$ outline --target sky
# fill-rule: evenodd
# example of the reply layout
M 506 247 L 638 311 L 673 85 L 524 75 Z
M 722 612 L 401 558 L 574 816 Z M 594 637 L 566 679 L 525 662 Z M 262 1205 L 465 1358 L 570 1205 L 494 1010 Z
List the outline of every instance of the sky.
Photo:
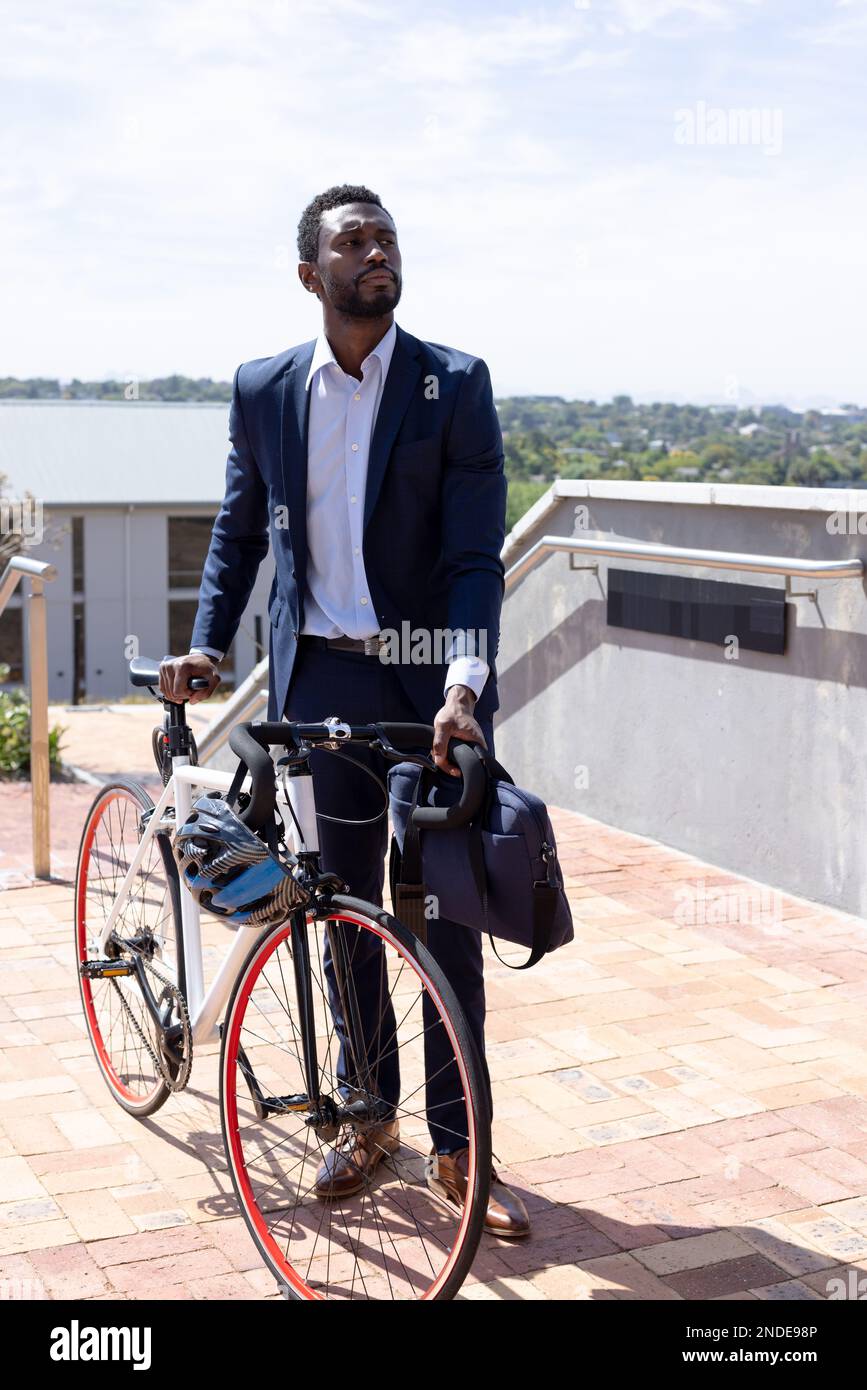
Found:
M 619 392 L 641 399 L 866 405 L 865 344 L 867 181 L 864 177 L 867 0 L 596 0 L 530 5 L 493 0 L 149 0 L 48 0 L 37 8 L 3 2 L 0 66 L 0 278 L 0 375 L 127 379 L 180 373 L 229 379 L 239 362 L 280 351 L 317 334 L 319 306 L 297 283 L 295 229 L 305 202 L 334 182 L 363 182 L 378 192 L 397 223 L 405 266 L 398 323 L 421 338 L 450 344 L 487 360 L 497 395 L 534 393 L 604 401 Z

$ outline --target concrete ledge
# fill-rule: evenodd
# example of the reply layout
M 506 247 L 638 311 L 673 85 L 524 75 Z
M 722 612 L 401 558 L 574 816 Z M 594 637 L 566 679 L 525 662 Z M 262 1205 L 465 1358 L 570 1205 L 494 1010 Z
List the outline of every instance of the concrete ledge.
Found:
M 589 479 L 557 479 L 524 515 L 506 537 L 501 557 L 505 563 L 526 543 L 527 536 L 566 499 L 592 499 L 706 507 L 710 506 L 820 513 L 847 512 L 867 512 L 867 489 L 828 489 L 739 484 L 722 484 L 593 480 Z

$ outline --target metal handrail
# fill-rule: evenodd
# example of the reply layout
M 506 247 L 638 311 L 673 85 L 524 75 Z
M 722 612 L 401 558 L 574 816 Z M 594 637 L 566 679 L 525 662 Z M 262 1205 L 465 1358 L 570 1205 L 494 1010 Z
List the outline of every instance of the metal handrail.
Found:
M 863 577 L 865 564 L 859 559 L 836 561 L 817 561 L 668 546 L 654 543 L 589 540 L 549 535 L 540 539 L 505 574 L 506 591 L 548 555 L 557 551 L 679 565 L 782 575 L 787 577 L 840 579 Z M 223 706 L 198 743 L 199 758 L 204 762 L 225 744 L 234 724 L 243 718 L 249 718 L 267 702 L 267 691 L 260 688 L 262 682 L 268 680 L 268 659 L 264 658 Z
M 814 579 L 840 579 L 864 577 L 864 562 L 856 558 L 834 561 L 813 560 L 670 546 L 657 543 L 586 539 L 550 535 L 540 538 L 505 574 L 505 584 L 507 590 L 549 554 L 559 551 L 627 560 L 646 561 L 677 565 L 742 571 Z
M 27 627 L 29 658 L 30 711 L 30 758 L 32 813 L 32 846 L 34 874 L 37 878 L 50 878 L 50 835 L 49 798 L 50 776 L 48 723 L 47 632 L 44 584 L 57 578 L 57 571 L 54 565 L 22 556 L 13 556 L 7 564 L 0 581 L 0 615 L 21 578 L 26 576 L 30 579 L 29 608 Z
M 19 580 L 23 575 L 49 582 L 57 577 L 56 567 L 47 562 L 39 561 L 23 556 L 13 556 L 8 562 L 0 580 L 0 613 L 2 613 Z

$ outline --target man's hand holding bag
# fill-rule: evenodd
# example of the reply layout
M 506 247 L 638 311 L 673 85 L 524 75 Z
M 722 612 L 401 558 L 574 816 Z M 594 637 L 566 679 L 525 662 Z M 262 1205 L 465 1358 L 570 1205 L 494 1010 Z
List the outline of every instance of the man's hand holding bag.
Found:
M 417 807 L 454 807 L 463 793 L 461 782 L 412 763 L 398 763 L 387 773 L 393 829 L 390 880 L 395 915 L 421 935 L 431 914 L 489 934 L 496 953 L 495 937 L 528 948 L 529 957 L 519 968 L 526 969 L 575 937 L 548 810 L 540 798 L 519 788 L 499 762 L 477 744 L 464 744 L 483 765 L 485 786 L 481 805 L 469 824 L 455 828 L 421 828 L 413 816 Z

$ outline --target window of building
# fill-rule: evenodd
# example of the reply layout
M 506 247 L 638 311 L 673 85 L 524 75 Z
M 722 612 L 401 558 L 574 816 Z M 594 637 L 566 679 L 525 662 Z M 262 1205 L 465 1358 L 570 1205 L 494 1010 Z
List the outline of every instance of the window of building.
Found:
M 197 599 L 169 599 L 169 653 L 174 656 L 185 654 L 189 649 L 198 603 Z M 219 666 L 224 687 L 234 688 L 235 646 L 234 641 Z
M 73 603 L 73 677 L 72 704 L 79 704 L 86 698 L 85 651 L 85 602 L 78 601 Z
M 19 683 L 23 681 L 23 610 L 19 608 L 7 608 L 0 616 L 0 665 L 8 665 L 10 669 L 5 681 L 11 683 Z
M 74 593 L 83 593 L 84 589 L 84 517 L 72 517 L 72 584 Z
M 201 580 L 215 518 L 204 516 L 168 517 L 168 539 L 169 589 L 199 588 Z

